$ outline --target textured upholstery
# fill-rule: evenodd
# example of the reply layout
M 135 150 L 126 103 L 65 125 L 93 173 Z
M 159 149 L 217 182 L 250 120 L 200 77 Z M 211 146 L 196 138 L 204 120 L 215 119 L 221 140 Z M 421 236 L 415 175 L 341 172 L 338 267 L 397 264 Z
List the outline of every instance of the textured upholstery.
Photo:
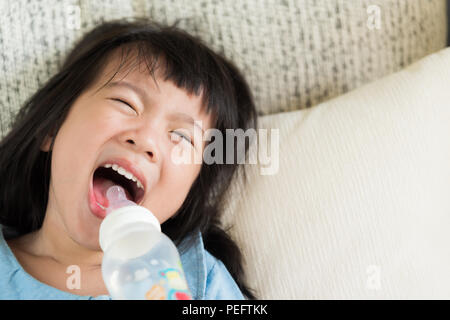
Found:
M 248 0 L 244 1 L 226 0 L 203 0 L 199 1 L 179 0 L 102 0 L 75 0 L 55 1 L 19 0 L 0 2 L 0 73 L 0 132 L 3 136 L 8 129 L 11 117 L 25 100 L 55 72 L 76 39 L 102 21 L 119 18 L 146 17 L 165 23 L 172 23 L 178 18 L 186 18 L 179 26 L 205 40 L 209 45 L 235 62 L 244 72 L 254 94 L 260 115 L 305 108 L 341 94 L 380 77 L 398 70 L 426 55 L 444 47 L 446 43 L 446 0 L 440 0 L 374 0 L 284 0 Z M 376 4 L 380 10 L 380 29 L 370 28 L 374 13 L 367 8 Z

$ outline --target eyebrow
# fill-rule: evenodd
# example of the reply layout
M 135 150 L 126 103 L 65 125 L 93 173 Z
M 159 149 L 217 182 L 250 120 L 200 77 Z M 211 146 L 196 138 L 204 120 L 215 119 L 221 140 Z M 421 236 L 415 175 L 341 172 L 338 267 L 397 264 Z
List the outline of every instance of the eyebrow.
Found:
M 145 101 L 149 101 L 150 100 L 148 95 L 146 91 L 139 87 L 129 82 L 123 81 L 114 81 L 116 82 L 111 82 L 106 85 L 106 87 L 110 88 L 117 87 L 126 87 L 134 91 L 140 96 L 141 100 Z M 179 112 L 175 112 L 169 116 L 170 119 L 176 121 L 180 121 L 191 124 L 195 126 L 199 129 L 200 129 L 203 135 L 205 133 L 203 129 L 195 121 L 191 116 L 185 113 Z

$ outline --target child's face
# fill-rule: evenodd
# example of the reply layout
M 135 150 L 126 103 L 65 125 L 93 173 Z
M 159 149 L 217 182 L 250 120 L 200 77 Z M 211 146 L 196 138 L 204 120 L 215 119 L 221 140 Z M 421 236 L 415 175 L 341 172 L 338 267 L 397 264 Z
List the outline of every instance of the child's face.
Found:
M 45 219 L 52 221 L 52 225 L 65 231 L 75 241 L 84 246 L 93 248 L 98 246 L 98 231 L 101 219 L 92 212 L 89 196 L 94 171 L 101 164 L 115 158 L 127 159 L 139 169 L 147 183 L 142 205 L 152 211 L 162 224 L 180 208 L 200 170 L 201 164 L 193 162 L 176 164 L 172 159 L 173 148 L 177 145 L 181 149 L 202 155 L 204 147 L 202 130 L 211 129 L 211 117 L 201 111 L 201 96 L 189 96 L 170 82 L 165 82 L 157 76 L 158 88 L 148 72 L 143 72 L 143 67 L 133 69 L 128 73 L 124 72 L 118 73 L 111 82 L 130 83 L 145 92 L 143 96 L 127 86 L 107 86 L 99 90 L 115 72 L 118 61 L 114 58 L 106 67 L 101 77 L 75 101 L 56 137 L 53 148 L 49 200 Z M 202 122 L 201 130 L 190 123 L 172 117 L 177 111 Z M 192 139 L 196 130 L 196 139 L 193 147 L 190 142 L 172 132 L 174 130 Z M 50 144 L 48 139 L 41 149 L 48 152 Z M 114 99 L 123 100 L 130 104 L 137 112 L 125 104 Z

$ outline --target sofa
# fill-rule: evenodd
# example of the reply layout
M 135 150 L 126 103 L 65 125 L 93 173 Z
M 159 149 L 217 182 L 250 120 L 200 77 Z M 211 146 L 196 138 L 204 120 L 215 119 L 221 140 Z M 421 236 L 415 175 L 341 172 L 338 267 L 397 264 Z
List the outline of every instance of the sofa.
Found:
M 247 279 L 261 299 L 450 299 L 450 285 L 450 164 L 450 92 L 446 84 L 450 82 L 450 49 L 446 49 L 448 20 L 446 0 L 354 0 L 297 0 L 195 1 L 179 0 L 35 1 L 1 2 L 0 15 L 0 131 L 3 136 L 8 132 L 12 117 L 28 97 L 56 72 L 73 43 L 85 32 L 102 21 L 120 18 L 145 17 L 167 24 L 181 18 L 180 27 L 203 39 L 214 49 L 232 60 L 245 74 L 255 98 L 260 126 L 277 146 L 271 156 L 271 163 L 246 163 L 236 175 L 224 206 L 222 221 L 244 252 Z M 261 160 L 260 153 L 267 146 L 259 140 L 252 145 L 249 156 Z

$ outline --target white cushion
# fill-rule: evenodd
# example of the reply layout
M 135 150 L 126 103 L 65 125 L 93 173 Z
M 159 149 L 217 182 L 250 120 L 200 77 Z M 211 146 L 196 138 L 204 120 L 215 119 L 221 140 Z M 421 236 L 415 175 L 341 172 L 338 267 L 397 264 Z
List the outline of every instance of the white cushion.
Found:
M 245 169 L 249 180 L 246 186 L 236 180 L 229 194 L 223 221 L 225 225 L 233 224 L 232 234 L 243 250 L 250 284 L 257 288 L 261 299 L 377 299 L 450 298 L 450 49 L 445 49 L 422 60 L 401 71 L 310 109 L 260 117 L 261 128 L 279 129 L 279 171 L 273 175 L 261 175 L 261 165 L 246 164 Z

